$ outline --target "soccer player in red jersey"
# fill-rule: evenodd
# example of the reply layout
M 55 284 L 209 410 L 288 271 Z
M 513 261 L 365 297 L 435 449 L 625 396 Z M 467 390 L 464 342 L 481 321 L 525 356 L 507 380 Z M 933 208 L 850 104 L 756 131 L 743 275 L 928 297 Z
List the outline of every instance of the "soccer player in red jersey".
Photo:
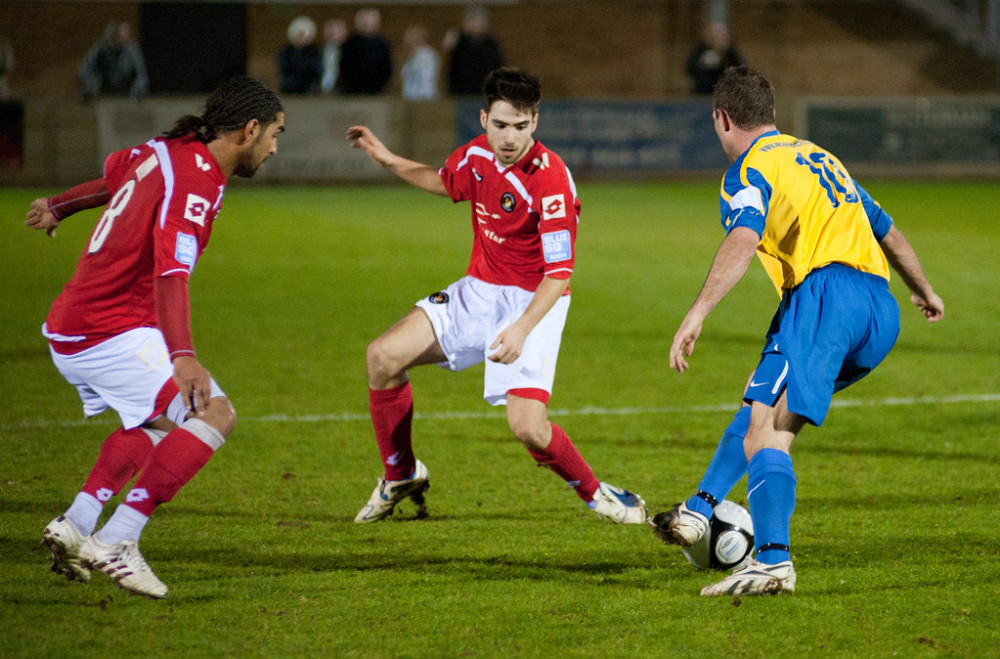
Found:
M 188 279 L 209 240 L 229 176 L 251 177 L 277 149 L 277 137 L 284 129 L 284 113 L 278 96 L 256 80 L 242 76 L 226 82 L 208 97 L 203 116 L 183 116 L 165 136 L 108 156 L 102 178 L 32 203 L 25 225 L 53 234 L 60 221 L 73 212 L 107 203 L 72 278 L 56 299 L 42 328 L 57 368 L 77 389 L 88 417 L 113 408 L 123 422 L 104 442 L 90 476 L 68 510 L 45 527 L 42 540 L 52 552 L 52 570 L 72 580 L 87 582 L 93 569 L 103 571 L 125 589 L 153 598 L 164 598 L 168 590 L 144 561 L 137 544 L 142 530 L 156 506 L 169 500 L 203 467 L 236 425 L 235 411 L 223 391 L 197 359 L 191 335 Z M 101 530 L 94 532 L 104 504 L 138 474 L 137 481 Z
M 411 444 L 413 398 L 407 372 L 411 367 L 436 363 L 455 372 L 485 361 L 484 397 L 491 405 L 506 405 L 509 428 L 538 463 L 547 466 L 574 488 L 578 496 L 600 515 L 617 523 L 645 523 L 646 504 L 635 494 L 599 481 L 565 432 L 546 416 L 561 336 L 570 302 L 569 282 L 574 266 L 574 246 L 580 208 L 572 176 L 560 157 L 533 138 L 541 95 L 539 79 L 517 68 L 499 68 L 486 79 L 480 121 L 486 132 L 455 151 L 440 170 L 403 158 L 389 151 L 366 126 L 351 126 L 346 135 L 375 162 L 414 186 L 435 194 L 471 203 L 474 243 L 470 262 L 464 278 L 416 303 L 416 307 L 369 345 L 367 356 L 370 410 L 385 473 L 355 522 L 372 522 L 390 516 L 398 502 L 410 496 L 423 511 L 429 471 L 414 455 Z

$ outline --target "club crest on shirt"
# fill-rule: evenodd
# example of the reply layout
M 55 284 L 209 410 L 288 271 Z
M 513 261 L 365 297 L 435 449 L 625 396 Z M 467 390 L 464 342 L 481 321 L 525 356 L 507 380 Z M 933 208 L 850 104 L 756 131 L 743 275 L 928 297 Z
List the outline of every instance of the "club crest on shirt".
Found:
M 447 293 L 443 291 L 439 291 L 429 296 L 428 297 L 428 301 L 434 304 L 444 304 L 449 301 L 449 297 Z
M 501 198 L 501 207 L 507 212 L 512 212 L 514 209 L 516 204 L 514 195 L 509 192 L 505 192 Z

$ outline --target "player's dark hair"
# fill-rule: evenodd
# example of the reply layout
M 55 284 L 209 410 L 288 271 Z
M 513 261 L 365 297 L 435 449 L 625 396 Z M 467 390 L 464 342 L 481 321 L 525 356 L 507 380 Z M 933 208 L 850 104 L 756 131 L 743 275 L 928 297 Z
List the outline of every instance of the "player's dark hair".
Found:
M 265 125 L 277 121 L 277 114 L 283 110 L 281 101 L 273 91 L 255 79 L 245 76 L 238 76 L 228 80 L 215 90 L 206 100 L 204 111 L 201 116 L 187 115 L 178 119 L 173 128 L 164 134 L 167 138 L 176 138 L 192 135 L 204 143 L 208 143 L 216 139 L 220 133 L 244 128 L 249 121 L 256 119 Z
M 742 65 L 727 68 L 715 86 L 713 94 L 713 109 L 725 111 L 733 123 L 742 130 L 752 130 L 761 126 L 775 124 L 775 96 L 773 87 L 766 77 L 752 68 Z
M 537 77 L 519 68 L 513 67 L 501 67 L 491 72 L 487 77 L 483 85 L 484 103 L 484 109 L 488 112 L 496 101 L 506 101 L 518 111 L 536 113 L 541 97 L 541 83 Z

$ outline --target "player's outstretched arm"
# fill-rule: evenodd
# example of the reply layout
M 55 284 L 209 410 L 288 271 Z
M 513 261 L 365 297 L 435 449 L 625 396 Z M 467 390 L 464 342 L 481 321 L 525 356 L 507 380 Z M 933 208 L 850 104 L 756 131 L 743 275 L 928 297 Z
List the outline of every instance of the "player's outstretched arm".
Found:
M 880 244 L 891 266 L 901 277 L 911 291 L 911 303 L 918 307 L 929 322 L 937 322 L 942 319 L 944 311 L 944 304 L 942 300 L 934 291 L 923 270 L 915 251 L 901 232 L 894 225 L 883 238 Z
M 445 187 L 438 174 L 437 170 L 427 165 L 403 158 L 390 151 L 366 126 L 352 126 L 347 130 L 346 139 L 353 141 L 353 147 L 361 149 L 378 165 L 392 172 L 408 183 L 432 193 L 444 196 L 449 196 Z
M 33 201 L 27 214 L 25 225 L 36 230 L 44 230 L 48 236 L 54 237 L 56 229 L 63 219 L 79 211 L 104 205 L 108 202 L 111 195 L 103 178 L 87 182 L 76 186 L 58 195 L 48 198 L 40 198 Z
M 701 331 L 704 319 L 740 280 L 748 268 L 760 239 L 754 230 L 739 226 L 731 230 L 718 249 L 705 282 L 698 296 L 687 313 L 675 335 L 669 353 L 670 367 L 682 374 L 688 367 L 686 360 L 693 353 L 694 345 Z

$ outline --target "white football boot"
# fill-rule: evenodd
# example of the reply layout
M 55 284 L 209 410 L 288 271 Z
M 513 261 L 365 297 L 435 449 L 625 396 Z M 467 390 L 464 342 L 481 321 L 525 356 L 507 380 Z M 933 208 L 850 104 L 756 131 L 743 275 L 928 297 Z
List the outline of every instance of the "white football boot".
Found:
M 135 541 L 126 541 L 113 545 L 105 545 L 92 534 L 80 550 L 81 564 L 94 570 L 98 570 L 115 580 L 118 586 L 133 593 L 156 599 L 166 598 L 168 590 L 167 586 L 158 579 L 146 562 Z
M 766 564 L 753 560 L 746 567 L 737 570 L 723 580 L 702 589 L 700 595 L 706 596 L 771 595 L 785 593 L 794 593 L 796 581 L 796 575 L 791 561 L 787 560 L 776 564 Z
M 668 511 L 656 514 L 651 521 L 658 537 L 666 544 L 676 544 L 686 548 L 696 544 L 709 529 L 709 520 L 704 515 L 688 508 L 685 502 L 681 502 Z
M 50 550 L 52 558 L 51 572 L 64 575 L 68 580 L 86 583 L 90 581 L 90 570 L 80 564 L 80 550 L 89 537 L 83 535 L 72 521 L 64 516 L 59 516 L 51 521 L 44 529 L 41 542 Z
M 600 481 L 592 501 L 588 503 L 589 507 L 602 517 L 615 523 L 626 524 L 641 524 L 646 522 L 647 514 L 647 508 L 643 499 L 636 494 Z
M 391 515 L 396 505 L 409 496 L 418 507 L 417 517 L 421 518 L 427 516 L 424 493 L 429 487 L 429 474 L 427 468 L 420 460 L 416 460 L 413 474 L 407 479 L 391 481 L 379 477 L 378 484 L 367 503 L 353 520 L 357 523 L 368 523 L 378 521 Z

